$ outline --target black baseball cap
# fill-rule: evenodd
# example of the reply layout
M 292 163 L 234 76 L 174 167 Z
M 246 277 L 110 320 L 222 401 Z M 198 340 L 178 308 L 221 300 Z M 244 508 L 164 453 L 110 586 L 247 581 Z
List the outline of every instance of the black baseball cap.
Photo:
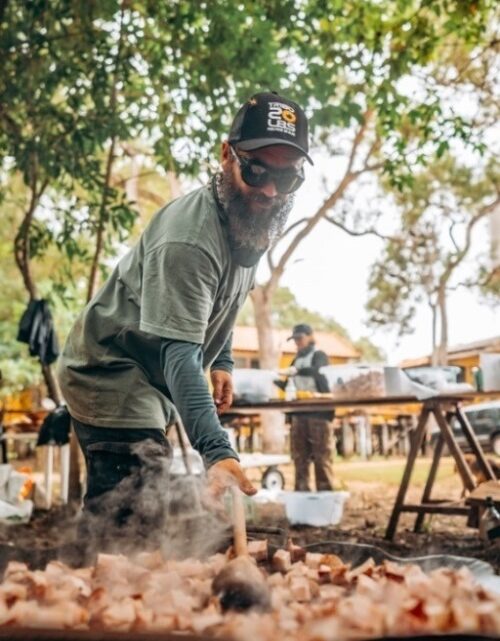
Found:
M 313 162 L 308 154 L 309 149 L 308 138 L 308 122 L 304 112 L 298 104 L 274 92 L 255 93 L 238 111 L 233 121 L 229 134 L 229 142 L 244 151 L 250 151 L 278 144 L 294 147 L 301 152 L 312 165 Z
M 307 324 L 303 323 L 302 324 L 298 324 L 293 327 L 292 334 L 287 340 L 291 340 L 300 336 L 310 336 L 313 334 L 313 330 L 311 326 Z

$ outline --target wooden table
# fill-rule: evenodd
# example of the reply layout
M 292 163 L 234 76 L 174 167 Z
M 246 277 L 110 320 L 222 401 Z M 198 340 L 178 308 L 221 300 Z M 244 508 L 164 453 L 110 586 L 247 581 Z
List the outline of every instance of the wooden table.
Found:
M 477 483 L 455 437 L 452 427 L 453 420 L 457 419 L 462 431 L 484 477 L 489 480 L 494 480 L 495 476 L 485 456 L 481 446 L 462 408 L 463 403 L 500 397 L 500 392 L 467 392 L 459 394 L 442 394 L 423 400 L 413 396 L 399 396 L 375 398 L 342 398 L 324 397 L 289 401 L 273 400 L 265 403 L 237 404 L 231 408 L 230 415 L 253 414 L 264 411 L 306 412 L 336 409 L 340 407 L 377 407 L 383 405 L 413 405 L 418 413 L 418 421 L 414 432 L 403 475 L 385 535 L 387 539 L 393 540 L 401 513 L 408 512 L 417 514 L 414 528 L 416 532 L 421 531 L 425 515 L 437 513 L 441 514 L 471 516 L 474 508 L 471 504 L 452 505 L 450 501 L 436 501 L 431 498 L 439 464 L 445 444 L 456 463 L 457 469 L 465 489 L 470 492 L 476 488 Z M 420 503 L 405 503 L 405 499 L 418 453 L 427 433 L 431 415 L 435 418 L 439 431 L 431 465 Z
M 481 510 L 485 508 L 487 498 L 491 496 L 496 508 L 500 510 L 500 480 L 495 481 L 489 481 L 482 483 L 474 490 L 470 494 L 466 500 L 466 503 L 477 507 Z

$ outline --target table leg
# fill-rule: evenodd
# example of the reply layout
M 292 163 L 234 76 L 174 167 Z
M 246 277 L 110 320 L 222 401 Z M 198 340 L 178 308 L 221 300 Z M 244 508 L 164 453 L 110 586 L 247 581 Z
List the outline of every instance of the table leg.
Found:
M 54 445 L 48 445 L 44 447 L 45 451 L 45 484 L 46 506 L 48 510 L 52 505 L 53 479 L 54 453 Z
M 429 501 L 442 454 L 444 445 L 444 439 L 441 433 L 438 436 L 434 451 L 432 463 L 423 493 L 421 503 L 424 504 Z M 424 512 L 420 512 L 416 518 L 414 529 L 415 532 L 421 532 L 425 516 Z
M 431 409 L 425 404 L 420 414 L 414 437 L 411 443 L 410 451 L 408 456 L 406 465 L 393 509 L 386 532 L 385 538 L 389 540 L 393 539 L 397 526 L 399 518 L 406 494 L 413 469 L 420 447 L 422 441 L 426 431 L 428 419 Z
M 389 436 L 388 432 L 389 432 L 387 424 L 383 423 L 380 427 L 380 454 L 386 457 L 389 455 L 388 449 Z
M 342 440 L 342 454 L 343 458 L 348 458 L 353 455 L 354 449 L 354 434 L 348 419 L 345 416 L 342 420 L 341 428 Z
M 484 454 L 483 450 L 471 425 L 466 416 L 459 405 L 457 405 L 454 413 L 460 424 L 465 437 L 467 440 L 470 447 L 476 458 L 479 467 L 484 476 L 488 480 L 496 480 L 496 476 Z
M 256 426 L 255 421 L 253 417 L 250 417 L 249 426 L 249 452 L 252 453 L 255 451 L 255 434 Z
M 456 440 L 451 427 L 446 418 L 440 405 L 436 404 L 432 410 L 451 455 L 453 456 L 456 462 L 458 471 L 462 479 L 465 489 L 470 490 L 474 489 L 476 485 L 475 481 L 459 446 Z

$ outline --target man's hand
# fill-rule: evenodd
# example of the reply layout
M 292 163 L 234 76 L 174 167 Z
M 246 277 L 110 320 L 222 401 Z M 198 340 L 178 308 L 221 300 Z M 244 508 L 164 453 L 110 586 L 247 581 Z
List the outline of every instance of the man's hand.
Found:
M 217 409 L 217 413 L 221 414 L 228 410 L 232 404 L 233 398 L 233 388 L 232 375 L 228 372 L 224 370 L 212 370 L 210 374 L 213 388 L 213 398 Z
M 255 494 L 257 490 L 252 484 L 246 476 L 242 468 L 237 460 L 233 458 L 227 458 L 219 461 L 210 467 L 208 471 L 208 479 L 209 483 L 208 492 L 211 497 L 216 500 L 220 499 L 227 488 L 233 485 L 237 485 L 241 491 L 250 496 Z

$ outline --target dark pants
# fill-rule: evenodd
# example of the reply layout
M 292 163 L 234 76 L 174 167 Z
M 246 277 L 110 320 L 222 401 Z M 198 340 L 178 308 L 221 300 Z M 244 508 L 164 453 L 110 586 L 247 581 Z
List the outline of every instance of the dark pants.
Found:
M 291 447 L 291 454 L 295 468 L 295 491 L 310 491 L 309 476 L 309 467 L 312 460 L 314 464 L 316 485 L 317 491 L 333 491 L 333 480 L 332 463 L 333 449 L 332 426 L 330 421 L 316 417 L 300 416 L 292 416 L 291 421 L 290 439 Z
M 171 448 L 164 432 L 158 429 L 105 428 L 88 425 L 72 419 L 74 428 L 85 458 L 87 471 L 87 485 L 79 533 L 90 547 L 100 550 L 115 550 L 126 551 L 135 546 L 140 547 L 157 545 L 166 518 L 168 485 L 168 470 L 171 457 Z

